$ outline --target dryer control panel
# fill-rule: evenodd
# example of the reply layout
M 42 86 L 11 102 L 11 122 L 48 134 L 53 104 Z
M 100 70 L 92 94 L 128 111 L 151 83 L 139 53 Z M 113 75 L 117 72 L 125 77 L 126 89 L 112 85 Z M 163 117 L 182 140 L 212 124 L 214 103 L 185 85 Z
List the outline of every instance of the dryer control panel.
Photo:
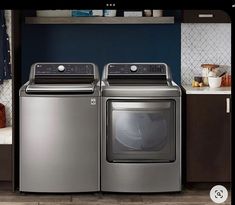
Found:
M 103 76 L 103 80 L 107 80 L 109 84 L 136 84 L 134 85 L 141 84 L 153 84 L 164 85 L 171 80 L 171 77 L 169 67 L 164 63 L 110 63 L 105 67 L 105 71 Z
M 127 74 L 134 75 L 132 74 L 141 75 L 166 75 L 166 71 L 167 67 L 165 64 L 109 64 L 108 69 L 108 73 L 109 75 L 116 74 Z

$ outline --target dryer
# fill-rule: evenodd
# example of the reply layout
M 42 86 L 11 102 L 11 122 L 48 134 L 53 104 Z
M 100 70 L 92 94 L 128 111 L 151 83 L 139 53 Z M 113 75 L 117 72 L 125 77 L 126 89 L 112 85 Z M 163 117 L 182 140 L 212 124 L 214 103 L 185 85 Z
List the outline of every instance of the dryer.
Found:
M 172 80 L 170 68 L 166 63 L 111 63 L 106 65 L 103 72 L 101 90 L 102 99 L 101 106 L 102 117 L 101 138 L 101 190 L 109 192 L 147 192 L 173 192 L 181 190 L 181 91 L 179 86 Z

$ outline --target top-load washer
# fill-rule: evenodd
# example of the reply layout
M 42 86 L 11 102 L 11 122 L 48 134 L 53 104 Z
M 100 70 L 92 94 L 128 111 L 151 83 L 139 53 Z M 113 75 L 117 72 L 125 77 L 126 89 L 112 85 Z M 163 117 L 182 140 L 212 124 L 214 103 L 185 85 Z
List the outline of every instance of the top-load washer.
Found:
M 102 120 L 101 137 L 101 190 L 112 192 L 169 192 L 181 190 L 181 91 L 178 85 L 172 81 L 170 68 L 164 63 L 111 63 L 105 66 L 103 73 L 101 87 L 102 102 L 101 103 Z
M 80 192 L 91 192 L 100 190 L 100 151 L 99 147 L 100 133 L 100 84 L 98 70 L 94 64 L 90 63 L 37 63 L 31 66 L 30 79 L 20 90 L 20 179 L 19 190 L 23 192 L 53 192 L 57 193 Z

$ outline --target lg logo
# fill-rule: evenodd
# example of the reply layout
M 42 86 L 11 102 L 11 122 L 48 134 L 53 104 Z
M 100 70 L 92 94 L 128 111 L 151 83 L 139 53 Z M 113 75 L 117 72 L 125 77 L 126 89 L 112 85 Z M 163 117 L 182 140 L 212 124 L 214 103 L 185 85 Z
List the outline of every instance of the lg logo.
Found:
M 215 198 L 223 198 L 223 190 L 215 190 Z
M 210 192 L 210 197 L 213 202 L 218 203 L 222 203 L 226 201 L 228 196 L 228 192 L 226 188 L 224 186 L 220 185 L 217 185 L 213 187 Z
M 96 98 L 91 98 L 91 105 L 96 105 Z

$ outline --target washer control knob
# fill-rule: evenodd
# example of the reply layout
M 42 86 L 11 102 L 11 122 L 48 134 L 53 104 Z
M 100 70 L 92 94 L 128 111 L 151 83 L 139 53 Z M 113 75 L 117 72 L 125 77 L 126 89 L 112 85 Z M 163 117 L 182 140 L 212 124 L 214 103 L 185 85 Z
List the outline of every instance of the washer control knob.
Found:
M 63 72 L 65 70 L 65 66 L 61 65 L 59 65 L 57 69 L 59 70 L 57 71 Z
M 136 72 L 137 70 L 137 66 L 136 65 L 132 65 L 130 68 L 131 72 Z

